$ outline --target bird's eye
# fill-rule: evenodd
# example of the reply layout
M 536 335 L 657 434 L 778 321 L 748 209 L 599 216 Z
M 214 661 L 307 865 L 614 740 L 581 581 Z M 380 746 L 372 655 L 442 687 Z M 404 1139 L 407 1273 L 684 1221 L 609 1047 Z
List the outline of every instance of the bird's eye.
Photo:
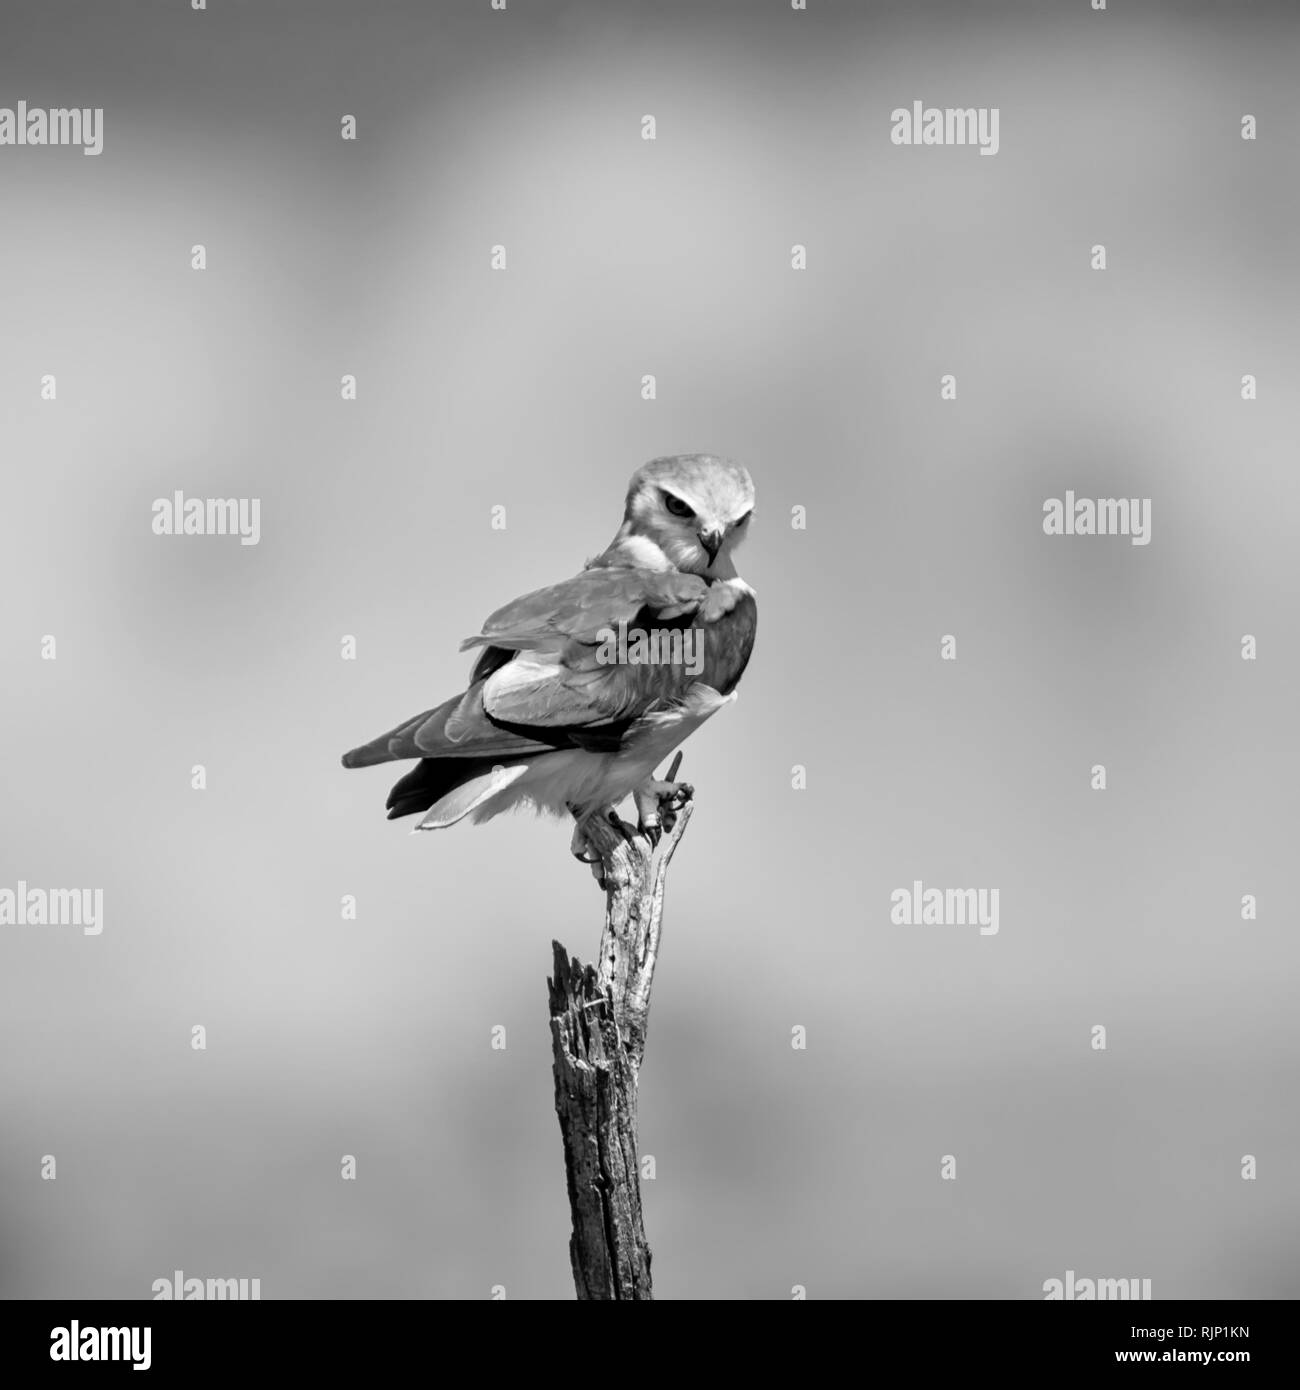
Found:
M 692 519 L 696 515 L 690 506 L 673 494 L 664 491 L 664 504 L 667 510 L 671 515 L 685 519 Z
M 734 527 L 738 528 L 746 524 L 750 519 L 752 515 L 752 508 L 736 520 L 733 524 Z

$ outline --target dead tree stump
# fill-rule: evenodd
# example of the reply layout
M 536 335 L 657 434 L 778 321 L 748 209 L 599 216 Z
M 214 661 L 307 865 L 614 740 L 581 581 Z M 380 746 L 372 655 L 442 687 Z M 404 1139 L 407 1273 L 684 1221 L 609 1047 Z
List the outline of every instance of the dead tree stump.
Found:
M 594 824 L 589 839 L 601 857 L 606 895 L 606 915 L 597 965 L 583 965 L 553 940 L 554 975 L 548 980 L 556 1108 L 562 1134 L 572 1225 L 570 1256 L 578 1300 L 652 1300 L 651 1257 L 642 1217 L 637 1130 L 637 1081 L 645 1047 L 651 987 L 657 957 L 667 869 L 694 809 L 689 798 L 656 841 L 615 818 Z

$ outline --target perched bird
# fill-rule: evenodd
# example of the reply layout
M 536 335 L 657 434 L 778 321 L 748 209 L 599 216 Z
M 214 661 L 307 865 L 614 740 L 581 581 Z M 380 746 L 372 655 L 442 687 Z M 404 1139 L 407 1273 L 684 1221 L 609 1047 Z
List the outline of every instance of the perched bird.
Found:
M 608 548 L 573 578 L 523 596 L 499 610 L 460 649 L 481 648 L 465 691 L 343 756 L 345 768 L 413 758 L 421 760 L 393 787 L 387 803 L 390 819 L 424 812 L 417 830 L 443 829 L 467 817 L 478 823 L 520 805 L 576 818 L 573 853 L 590 863 L 583 827 L 633 794 L 641 828 L 657 836 L 662 818 L 691 794 L 687 784 L 654 779 L 654 770 L 667 755 L 734 695 L 749 659 L 756 631 L 755 593 L 737 575 L 731 554 L 747 532 L 754 505 L 754 484 L 744 467 L 708 454 L 656 458 L 636 471 L 629 484 L 622 525 Z

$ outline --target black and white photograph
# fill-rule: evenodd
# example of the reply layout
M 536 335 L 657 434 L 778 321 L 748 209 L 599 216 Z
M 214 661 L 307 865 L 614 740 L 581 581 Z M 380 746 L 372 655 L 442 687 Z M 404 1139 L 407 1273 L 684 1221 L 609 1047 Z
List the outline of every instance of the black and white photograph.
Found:
M 1300 915 L 1285 886 L 1300 844 L 1300 5 L 1293 0 L 0 0 L 0 674 L 5 706 L 0 832 L 0 1310 L 35 1363 L 122 1362 L 166 1376 L 224 1365 L 220 1329 L 318 1327 L 392 1303 L 851 1301 L 883 1358 L 892 1339 L 988 1324 L 995 1359 L 1046 1346 L 1077 1364 L 1263 1362 L 1270 1306 L 1300 1299 Z

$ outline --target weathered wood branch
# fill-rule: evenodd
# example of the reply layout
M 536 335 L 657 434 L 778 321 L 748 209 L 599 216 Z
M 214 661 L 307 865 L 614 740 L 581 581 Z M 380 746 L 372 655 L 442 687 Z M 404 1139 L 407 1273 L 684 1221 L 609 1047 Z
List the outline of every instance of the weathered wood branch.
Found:
M 606 895 L 606 914 L 597 965 L 583 965 L 554 940 L 554 975 L 548 980 L 557 1114 L 562 1134 L 573 1227 L 569 1254 L 579 1300 L 651 1300 L 651 1254 L 643 1224 L 637 1142 L 637 1081 L 645 1048 L 651 990 L 658 949 L 667 869 L 693 812 L 691 800 L 664 819 L 665 830 L 657 842 L 615 818 L 591 825 L 588 840 L 601 857 Z

